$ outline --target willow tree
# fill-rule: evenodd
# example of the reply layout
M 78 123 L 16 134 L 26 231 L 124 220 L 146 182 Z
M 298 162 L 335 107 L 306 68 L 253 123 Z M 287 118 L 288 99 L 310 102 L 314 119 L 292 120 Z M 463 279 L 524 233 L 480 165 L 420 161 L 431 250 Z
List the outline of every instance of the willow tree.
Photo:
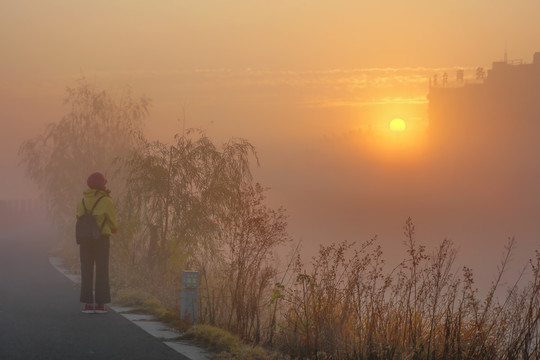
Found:
M 231 206 L 243 187 L 251 181 L 250 159 L 256 156 L 254 148 L 248 141 L 241 139 L 232 139 L 219 148 L 201 131 L 189 130 L 184 134 L 176 134 L 173 145 L 158 142 L 147 142 L 124 163 L 129 173 L 127 185 L 126 209 L 130 209 L 132 219 L 136 219 L 137 232 L 146 234 L 139 237 L 141 244 L 132 248 L 139 248 L 139 258 L 145 257 L 154 263 L 181 251 L 184 256 L 192 255 L 196 249 L 215 253 L 214 233 L 218 228 L 218 222 Z
M 134 274 L 138 286 L 150 287 L 153 295 L 170 304 L 174 303 L 174 295 L 169 294 L 178 286 L 181 270 L 192 267 L 200 271 L 204 290 L 201 320 L 231 328 L 244 337 L 259 341 L 265 324 L 261 308 L 265 308 L 265 299 L 276 275 L 273 254 L 276 247 L 288 241 L 286 216 L 284 209 L 274 210 L 265 205 L 264 187 L 253 181 L 250 168 L 251 160 L 257 160 L 255 149 L 247 140 L 233 139 L 218 147 L 200 130 L 189 130 L 185 133 L 176 135 L 172 145 L 159 142 L 147 142 L 123 164 L 129 173 L 125 206 L 133 225 L 132 236 L 123 239 L 124 254 L 135 262 L 128 272 Z
M 95 88 L 84 78 L 80 78 L 76 87 L 68 87 L 65 103 L 69 110 L 59 121 L 48 124 L 42 133 L 26 141 L 20 146 L 19 154 L 29 176 L 39 187 L 55 220 L 63 227 L 69 229 L 74 221 L 75 204 L 82 196 L 86 178 L 93 171 L 103 171 L 108 178 L 115 178 L 115 159 L 131 153 L 136 145 L 143 119 L 147 116 L 150 102 L 146 97 L 134 98 L 128 89 L 117 99 L 106 92 Z M 115 181 L 110 181 L 114 191 Z

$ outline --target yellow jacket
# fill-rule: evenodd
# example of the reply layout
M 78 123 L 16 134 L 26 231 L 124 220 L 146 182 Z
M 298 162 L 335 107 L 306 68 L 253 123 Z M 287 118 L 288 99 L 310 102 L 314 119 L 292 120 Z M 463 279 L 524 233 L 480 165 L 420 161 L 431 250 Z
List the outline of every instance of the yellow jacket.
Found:
M 112 200 L 108 193 L 102 190 L 88 189 L 84 193 L 84 201 L 87 211 L 90 212 L 96 201 L 102 196 L 104 196 L 99 202 L 92 213 L 95 218 L 98 225 L 101 229 L 103 223 L 102 235 L 111 235 L 112 233 L 116 233 L 118 228 L 116 210 Z M 77 219 L 85 213 L 82 200 L 78 203 L 77 210 Z

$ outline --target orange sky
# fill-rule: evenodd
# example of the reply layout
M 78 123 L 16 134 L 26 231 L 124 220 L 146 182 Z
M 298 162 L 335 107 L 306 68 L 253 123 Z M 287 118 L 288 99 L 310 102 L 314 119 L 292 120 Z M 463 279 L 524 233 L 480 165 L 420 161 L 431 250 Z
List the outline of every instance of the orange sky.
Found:
M 534 51 L 540 51 L 540 2 L 534 0 L 498 1 L 477 0 L 437 1 L 280 0 L 268 2 L 245 0 L 144 1 L 140 0 L 92 1 L 56 0 L 52 1 L 0 0 L 0 169 L 2 173 L 0 198 L 26 196 L 15 152 L 22 140 L 38 133 L 45 123 L 59 119 L 66 110 L 61 106 L 66 86 L 73 86 L 82 73 L 97 86 L 118 94 L 124 86 L 131 86 L 135 94 L 147 94 L 154 102 L 146 129 L 148 136 L 166 141 L 182 126 L 177 120 L 185 114 L 187 127 L 204 127 L 217 142 L 234 136 L 247 138 L 258 148 L 262 168 L 256 170 L 257 178 L 272 189 L 268 201 L 283 206 L 290 212 L 290 234 L 308 244 L 345 240 L 361 240 L 379 233 L 389 252 L 401 243 L 401 228 L 407 216 L 415 218 L 421 240 L 433 244 L 448 236 L 465 249 L 465 258 L 473 260 L 486 251 L 496 259 L 508 235 L 521 236 L 525 253 L 537 244 L 535 221 L 505 208 L 502 203 L 485 205 L 490 193 L 475 188 L 479 185 L 462 183 L 462 199 L 455 194 L 441 195 L 446 183 L 436 187 L 425 168 L 429 162 L 426 107 L 429 76 L 446 72 L 452 76 L 459 67 L 472 79 L 476 66 L 490 67 L 492 61 L 502 59 L 506 48 L 510 59 L 521 58 L 530 63 Z M 395 117 L 402 117 L 408 125 L 406 137 L 390 133 L 386 124 Z

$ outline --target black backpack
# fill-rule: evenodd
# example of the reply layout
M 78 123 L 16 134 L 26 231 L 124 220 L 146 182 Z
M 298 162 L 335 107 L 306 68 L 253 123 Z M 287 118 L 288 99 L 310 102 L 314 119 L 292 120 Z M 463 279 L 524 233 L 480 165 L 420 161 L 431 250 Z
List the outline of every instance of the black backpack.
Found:
M 94 204 L 91 210 L 89 212 L 84 202 L 84 197 L 82 201 L 85 213 L 77 219 L 76 226 L 76 240 L 77 244 L 86 243 L 98 240 L 101 236 L 101 232 L 104 226 L 106 220 L 105 218 L 102 224 L 100 229 L 95 218 L 92 213 L 96 207 L 99 202 L 104 196 L 100 196 Z

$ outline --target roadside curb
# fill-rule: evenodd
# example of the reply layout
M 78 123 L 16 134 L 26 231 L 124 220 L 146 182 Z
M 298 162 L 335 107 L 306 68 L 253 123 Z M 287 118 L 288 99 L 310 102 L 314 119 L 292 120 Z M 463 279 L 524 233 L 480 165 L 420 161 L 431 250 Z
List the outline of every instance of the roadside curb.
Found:
M 107 306 L 112 310 L 119 314 L 139 327 L 154 337 L 161 340 L 166 345 L 191 360 L 211 360 L 210 353 L 206 350 L 191 344 L 187 342 L 178 340 L 180 333 L 176 330 L 159 321 L 156 321 L 154 316 L 149 314 L 135 314 L 130 312 L 135 309 L 133 307 L 111 306 Z M 49 261 L 52 266 L 69 279 L 76 285 L 80 285 L 80 275 L 74 274 L 62 266 L 63 262 L 62 258 L 53 257 L 49 257 Z

